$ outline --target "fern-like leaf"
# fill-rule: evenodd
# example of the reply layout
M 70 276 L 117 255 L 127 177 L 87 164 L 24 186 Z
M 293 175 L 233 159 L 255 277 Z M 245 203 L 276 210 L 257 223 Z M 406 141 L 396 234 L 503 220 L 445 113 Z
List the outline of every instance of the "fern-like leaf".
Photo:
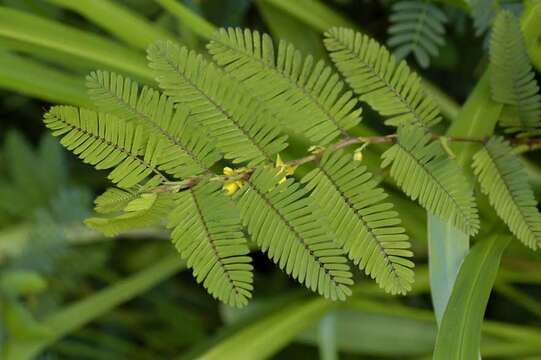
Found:
M 205 136 L 198 135 L 198 131 L 189 125 L 189 119 L 186 111 L 175 110 L 173 100 L 148 87 L 144 87 L 139 92 L 139 85 L 130 79 L 117 74 L 104 71 L 97 71 L 90 74 L 87 78 L 87 85 L 90 96 L 98 106 L 100 111 L 110 113 L 126 121 L 136 121 L 145 127 L 151 133 L 167 143 L 163 155 L 163 159 L 167 159 L 161 166 L 163 170 L 177 177 L 183 178 L 204 173 L 221 158 L 220 154 Z
M 439 53 L 439 48 L 444 45 L 445 25 L 447 18 L 444 12 L 435 5 L 426 0 L 406 0 L 395 3 L 392 7 L 392 13 L 389 20 L 392 24 L 388 30 L 390 37 L 387 42 L 388 46 L 394 49 L 393 53 L 398 60 L 403 59 L 412 52 L 419 65 L 425 68 L 430 65 L 430 57 L 436 57 Z
M 532 132 L 541 127 L 541 97 L 536 79 L 529 60 L 526 47 L 519 22 L 510 11 L 501 11 L 495 20 L 490 43 L 491 85 L 492 96 L 494 100 L 509 106 L 509 111 L 505 111 L 506 116 L 501 118 L 500 123 L 508 133 L 521 132 Z
M 219 184 L 204 183 L 180 193 L 177 202 L 177 206 L 171 214 L 169 225 L 172 230 L 172 240 L 181 255 L 187 262 L 188 267 L 192 268 L 197 281 L 203 284 L 210 294 L 227 304 L 239 307 L 246 305 L 251 295 L 253 278 L 251 260 L 246 240 L 243 234 L 237 209 L 232 201 L 222 193 Z
M 347 250 L 349 257 L 379 283 L 382 288 L 393 294 L 404 294 L 411 289 L 413 278 L 413 263 L 405 258 L 413 256 L 404 228 L 399 226 L 401 222 L 391 203 L 382 202 L 388 195 L 379 187 L 365 167 L 353 161 L 351 155 L 345 154 L 341 151 L 325 153 L 316 169 L 307 174 L 301 181 L 307 184 L 307 189 L 313 189 L 310 196 L 322 210 L 322 216 L 326 216 L 339 244 Z
M 115 236 L 122 233 L 137 229 L 141 229 L 165 224 L 167 217 L 175 206 L 175 199 L 178 194 L 170 193 L 146 193 L 139 196 L 129 202 L 122 210 L 123 213 L 117 216 L 107 217 L 93 217 L 85 220 L 86 225 L 108 236 Z
M 500 8 L 499 0 L 469 0 L 471 11 L 471 17 L 472 15 L 475 31 L 475 36 L 482 36 L 490 27 L 496 15 Z
M 537 203 L 528 182 L 528 178 L 524 167 L 512 150 L 511 146 L 499 136 L 489 140 L 486 144 L 474 157 L 473 168 L 482 189 L 499 216 L 508 226 L 514 235 L 527 246 L 535 250 L 541 245 L 541 215 L 536 207 Z
M 408 124 L 418 125 L 428 128 L 439 122 L 441 118 L 438 106 L 431 96 L 422 87 L 421 78 L 409 69 L 405 61 L 398 63 L 385 47 L 367 36 L 349 29 L 341 28 L 334 28 L 326 33 L 325 46 L 330 51 L 332 60 L 355 92 L 360 95 L 361 99 L 382 115 L 388 117 L 386 124 L 396 126 Z
M 357 102 L 350 91 L 344 91 L 344 85 L 337 74 L 321 60 L 316 62 L 310 55 L 303 60 L 299 51 L 291 44 L 281 41 L 276 53 L 271 38 L 266 34 L 261 34 L 256 31 L 229 28 L 220 30 L 208 46 L 210 52 L 218 64 L 222 66 L 237 79 L 252 90 L 253 94 L 277 112 L 277 117 L 281 118 L 284 124 L 294 131 L 305 136 L 314 143 L 324 145 L 329 143 L 340 135 L 344 135 L 360 121 L 361 109 L 356 107 Z
M 109 188 L 102 194 L 95 199 L 95 211 L 101 214 L 105 214 L 118 212 L 123 210 L 131 201 L 136 199 L 138 195 L 137 192 L 133 191 L 116 188 Z
M 352 284 L 351 275 L 343 250 L 334 242 L 332 236 L 313 213 L 313 205 L 306 195 L 306 191 L 291 179 L 281 182 L 284 175 L 276 169 L 259 168 L 251 176 L 238 195 L 238 206 L 241 212 L 241 217 L 250 234 L 264 252 L 288 274 L 310 289 L 328 298 L 335 299 L 344 299 L 352 293 L 348 286 Z
M 452 224 L 467 235 L 475 235 L 479 228 L 479 221 L 472 189 L 457 163 L 449 159 L 439 143 L 431 141 L 431 135 L 426 133 L 422 128 L 410 126 L 398 129 L 398 141 L 382 155 L 382 167 L 390 166 L 390 174 L 407 195 L 416 200 L 426 209 L 441 218 L 452 222 Z
M 158 169 L 161 160 L 164 143 L 155 137 L 149 137 L 145 143 L 144 138 L 144 128 L 126 122 L 107 114 L 99 113 L 85 109 L 80 109 L 69 106 L 56 106 L 44 115 L 44 122 L 55 136 L 62 136 L 61 143 L 85 162 L 93 165 L 98 169 L 116 168 L 109 175 L 109 179 L 122 188 L 130 188 L 152 175 L 158 177 L 164 181 L 168 180 Z
M 148 49 L 148 56 L 151 68 L 155 70 L 157 79 L 164 91 L 178 103 L 187 107 L 196 122 L 206 129 L 217 147 L 224 153 L 227 159 L 232 159 L 235 163 L 246 162 L 250 165 L 256 165 L 262 162 L 273 162 L 275 154 L 287 147 L 286 136 L 282 135 L 279 127 L 271 119 L 271 114 L 259 108 L 258 103 L 252 100 L 240 85 L 231 79 L 217 67 L 207 61 L 195 52 L 179 46 L 170 42 L 157 42 Z

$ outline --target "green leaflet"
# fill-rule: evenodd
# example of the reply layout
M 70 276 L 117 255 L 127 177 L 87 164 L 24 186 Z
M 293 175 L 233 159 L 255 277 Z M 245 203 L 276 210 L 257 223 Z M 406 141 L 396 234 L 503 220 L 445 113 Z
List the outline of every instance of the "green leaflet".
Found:
M 352 157 L 340 151 L 326 152 L 316 168 L 305 176 L 302 181 L 311 192 L 310 197 L 322 210 L 320 216 L 326 217 L 337 238 L 337 242 L 347 251 L 349 257 L 379 283 L 382 288 L 393 294 L 404 294 L 411 289 L 413 279 L 412 262 L 406 258 L 413 256 L 405 229 L 399 226 L 401 222 L 391 203 L 382 202 L 388 195 L 381 189 L 366 168 L 357 162 L 352 161 Z
M 61 143 L 85 162 L 93 165 L 98 169 L 116 168 L 109 174 L 109 179 L 122 188 L 129 188 L 152 176 L 165 180 L 165 176 L 158 170 L 162 154 L 164 143 L 154 137 L 150 137 L 148 141 L 144 143 L 143 127 L 124 122 L 107 114 L 99 113 L 85 109 L 79 109 L 67 106 L 56 106 L 44 115 L 44 121 L 46 125 L 52 132 L 54 136 L 62 136 Z
M 179 196 L 173 193 L 147 193 L 141 195 L 130 201 L 121 209 L 123 213 L 117 216 L 107 218 L 103 217 L 93 217 L 85 220 L 86 225 L 108 236 L 114 236 L 132 230 L 145 228 L 164 224 L 164 220 L 174 207 L 176 198 Z M 126 200 L 122 200 L 114 205 L 118 207 Z M 113 212 L 113 208 L 109 206 L 106 211 Z M 112 190 L 123 191 L 118 189 L 111 189 Z M 104 206 L 103 201 L 99 205 Z M 104 207 L 98 207 L 98 211 Z
M 334 28 L 325 33 L 325 45 L 333 61 L 346 80 L 355 92 L 360 95 L 360 99 L 368 104 L 383 116 L 389 118 L 384 122 L 389 125 L 398 126 L 408 124 L 418 125 L 428 128 L 438 123 L 442 119 L 437 105 L 430 94 L 426 93 L 418 76 L 409 69 L 405 61 L 398 63 L 387 49 L 374 40 L 367 36 L 349 29 L 341 28 Z
M 104 214 L 118 212 L 122 211 L 132 200 L 136 199 L 138 195 L 136 191 L 132 191 L 116 188 L 109 188 L 102 194 L 95 199 L 95 210 L 97 213 Z
M 445 44 L 445 28 L 444 26 L 447 20 L 445 13 L 434 4 L 426 0 L 405 0 L 393 4 L 390 19 L 391 25 L 388 29 L 389 38 L 386 45 L 394 49 L 393 54 L 399 60 L 404 58 L 412 53 L 421 67 L 425 68 L 430 65 L 430 57 L 436 57 L 439 53 L 439 48 Z
M 281 133 L 279 125 L 272 121 L 271 114 L 261 110 L 257 102 L 253 101 L 244 88 L 228 77 L 222 71 L 213 64 L 208 62 L 200 55 L 184 47 L 180 47 L 171 42 L 157 42 L 148 49 L 148 54 L 150 65 L 154 70 L 160 85 L 168 95 L 181 105 L 186 106 L 194 120 L 206 129 L 218 148 L 224 153 L 226 159 L 231 159 L 236 163 L 248 162 L 248 165 L 256 165 L 262 162 L 273 162 L 275 154 L 287 147 L 286 136 Z
M 541 127 L 541 97 L 536 79 L 529 60 L 524 38 L 521 31 L 520 24 L 513 14 L 508 11 L 501 11 L 495 20 L 490 42 L 490 64 L 491 90 L 493 100 L 506 105 L 499 124 L 505 128 L 506 132 L 512 133 L 516 132 L 527 133 L 539 131 Z
M 491 204 L 499 216 L 508 226 L 513 234 L 525 245 L 535 250 L 541 245 L 541 213 L 536 209 L 537 202 L 528 183 L 528 177 L 525 169 L 517 156 L 513 154 L 511 146 L 500 137 L 493 137 L 479 152 L 474 155 L 473 168 L 482 190 L 488 197 Z
M 477 359 L 479 355 L 479 349 L 481 334 L 481 326 L 485 310 L 499 266 L 501 257 L 509 242 L 509 237 L 495 235 L 476 244 L 466 257 L 461 267 L 444 315 L 437 338 L 434 353 L 434 360 L 444 360 L 451 359 L 455 360 L 472 359 Z
M 301 25 L 306 25 L 311 27 L 320 33 L 324 33 L 333 27 L 345 27 L 357 30 L 363 32 L 358 25 L 351 22 L 340 12 L 332 8 L 329 3 L 319 0 L 299 0 L 295 1 L 285 0 L 258 0 L 260 1 L 271 4 L 283 10 L 299 21 Z M 440 89 L 430 83 L 425 79 L 422 80 L 425 87 L 430 93 L 438 104 L 443 115 L 451 120 L 455 118 L 459 108 L 458 104 Z M 463 0 L 447 0 L 447 2 L 467 10 L 469 5 Z
M 285 176 L 276 170 L 260 168 L 251 175 L 246 184 L 237 197 L 243 223 L 254 240 L 268 257 L 276 263 L 290 275 L 308 288 L 328 298 L 342 300 L 352 293 L 348 286 L 352 284 L 351 274 L 342 250 L 334 243 L 333 239 L 314 213 L 310 199 L 306 197 L 306 191 L 291 179 L 279 182 Z
M 470 11 L 472 16 L 474 25 L 475 31 L 476 36 L 481 36 L 487 32 L 490 28 L 495 17 L 500 8 L 499 0 L 469 0 Z
M 359 123 L 362 109 L 355 109 L 357 103 L 350 91 L 343 91 L 345 86 L 336 73 L 321 60 L 316 62 L 311 55 L 303 59 L 301 53 L 291 44 L 281 41 L 276 51 L 268 34 L 261 34 L 256 31 L 229 28 L 220 30 L 208 46 L 209 51 L 213 56 L 214 60 L 272 108 L 283 123 L 294 131 L 305 136 L 316 144 L 326 145 L 340 135 L 347 135 L 347 131 Z
M 155 90 L 145 86 L 139 92 L 139 85 L 130 79 L 117 74 L 104 71 L 97 71 L 90 74 L 87 78 L 87 86 L 90 96 L 101 111 L 109 113 L 128 122 L 134 121 L 144 126 L 148 133 L 160 139 L 166 144 L 162 156 L 160 168 L 164 171 L 178 178 L 182 178 L 200 174 L 206 171 L 221 158 L 220 154 L 203 134 L 199 134 L 196 128 L 190 124 L 190 118 L 185 110 L 175 109 L 173 100 Z
M 232 201 L 221 192 L 221 187 L 219 183 L 203 183 L 186 191 L 179 193 L 176 202 L 176 206 L 169 217 L 168 227 L 172 229 L 171 238 L 182 258 L 186 260 L 187 266 L 193 269 L 193 274 L 197 281 L 203 284 L 210 294 L 227 304 L 239 307 L 246 305 L 251 296 L 253 278 L 251 260 L 247 243 L 242 230 L 238 211 Z
M 398 128 L 398 142 L 382 155 L 382 168 L 390 166 L 390 175 L 409 197 L 417 201 L 426 209 L 445 220 L 450 221 L 460 230 L 469 235 L 475 235 L 479 228 L 479 220 L 472 189 L 460 168 L 455 162 L 450 160 L 438 142 L 431 142 L 431 135 L 426 133 L 422 128 L 410 126 Z

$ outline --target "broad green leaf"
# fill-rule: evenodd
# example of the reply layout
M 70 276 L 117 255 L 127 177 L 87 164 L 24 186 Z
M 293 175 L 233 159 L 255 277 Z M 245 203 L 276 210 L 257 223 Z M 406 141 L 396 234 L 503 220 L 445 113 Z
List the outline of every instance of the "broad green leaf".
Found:
M 532 63 L 538 70 L 541 69 L 541 45 L 538 40 L 541 35 L 541 28 L 539 24 L 541 20 L 541 2 L 533 0 L 524 1 L 525 6 L 521 18 L 521 27 L 528 50 L 528 54 Z
M 275 6 L 269 1 L 257 1 L 256 3 L 259 11 L 273 38 L 287 41 L 295 45 L 298 49 L 304 53 L 312 54 L 317 58 L 326 58 L 326 52 L 321 41 L 320 31 L 308 28 L 294 17 L 286 11 Z
M 322 1 L 316 0 L 298 0 L 294 1 L 286 0 L 261 0 L 262 2 L 271 4 L 298 18 L 302 22 L 321 32 L 327 31 L 330 27 L 335 26 L 354 28 L 355 26 L 352 22 L 343 15 L 338 13 Z
M 57 103 L 60 102 L 74 105 L 87 106 L 91 106 L 91 103 L 86 95 L 84 84 L 84 79 L 80 79 L 30 59 L 3 51 L 0 51 L 0 88 L 45 100 Z
M 0 6 L 0 36 L 25 42 L 32 45 L 53 49 L 61 53 L 72 55 L 95 62 L 98 66 L 111 67 L 145 79 L 152 79 L 152 71 L 147 65 L 143 54 L 123 46 L 96 34 L 88 32 L 31 14 Z
M 396 359 L 411 358 L 431 359 L 436 338 L 437 328 L 433 312 L 400 305 L 390 304 L 358 297 L 351 299 L 344 308 L 332 312 L 336 318 L 335 327 L 337 346 L 342 353 L 363 355 Z M 541 354 L 541 349 L 538 344 L 541 333 L 537 328 L 486 321 L 483 325 L 483 338 L 481 350 L 481 354 L 488 357 L 501 356 L 515 356 L 519 354 L 537 355 Z M 296 337 L 297 341 L 310 345 L 318 345 L 318 326 L 312 325 Z
M 154 0 L 158 3 L 166 10 L 179 19 L 179 21 L 201 37 L 205 39 L 211 39 L 216 30 L 215 26 L 202 17 L 195 13 L 180 1 L 172 0 Z
M 46 0 L 61 7 L 75 11 L 109 32 L 126 43 L 137 48 L 144 50 L 153 42 L 159 40 L 174 40 L 174 37 L 158 27 L 153 25 L 143 17 L 127 8 L 120 5 L 113 0 Z
M 95 62 L 83 59 L 77 56 L 59 52 L 48 47 L 31 44 L 25 41 L 0 36 L 0 48 L 14 53 L 23 54 L 36 61 L 42 61 L 46 64 L 54 64 L 61 68 L 69 71 L 69 75 L 74 75 L 79 80 L 96 67 Z
M 444 221 L 435 215 L 428 213 L 428 222 L 429 268 L 432 300 L 437 322 L 440 323 L 458 273 L 462 261 L 467 254 L 469 249 L 469 245 L 468 236 L 454 227 L 450 222 Z
M 481 335 L 481 327 L 486 307 L 499 267 L 501 257 L 509 242 L 509 237 L 498 234 L 477 243 L 465 259 L 457 278 L 447 307 L 444 314 L 436 342 L 434 360 L 455 360 L 474 359 L 478 358 Z
M 319 352 L 320 360 L 338 360 L 339 355 L 338 354 L 337 344 L 336 329 L 337 320 L 335 312 L 330 312 L 323 317 L 319 322 L 318 339 Z
M 212 347 L 205 349 L 192 357 L 202 360 L 221 360 L 225 359 L 248 360 L 268 359 L 292 341 L 298 333 L 317 320 L 328 310 L 332 307 L 333 303 L 321 298 L 304 298 L 288 301 L 261 316 L 246 319 L 245 325 L 226 335 Z

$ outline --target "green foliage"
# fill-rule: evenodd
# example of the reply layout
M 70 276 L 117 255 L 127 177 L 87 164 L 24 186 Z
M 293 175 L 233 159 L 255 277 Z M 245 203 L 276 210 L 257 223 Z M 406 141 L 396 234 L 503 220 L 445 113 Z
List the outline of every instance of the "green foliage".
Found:
M 98 71 L 90 74 L 87 78 L 87 86 L 91 98 L 101 111 L 109 113 L 127 122 L 133 121 L 144 126 L 146 131 L 144 136 L 151 134 L 165 143 L 166 149 L 162 155 L 161 169 L 176 177 L 186 177 L 192 175 L 197 175 L 206 171 L 221 158 L 219 153 L 203 134 L 199 134 L 189 122 L 185 111 L 175 109 L 173 100 L 146 86 L 140 92 L 138 83 L 114 73 Z
M 448 21 L 445 13 L 432 3 L 426 0 L 408 0 L 395 3 L 392 7 L 392 12 L 389 18 L 391 25 L 388 29 L 389 38 L 386 43 L 389 47 L 394 49 L 393 53 L 398 60 L 402 59 L 412 53 L 420 66 L 426 69 L 430 64 L 430 57 L 434 57 L 438 56 L 440 47 L 444 45 L 445 29 L 444 25 Z
M 56 196 L 68 183 L 68 177 L 67 170 L 64 164 L 65 159 L 61 148 L 53 137 L 46 136 L 41 139 L 38 147 L 35 151 L 26 139 L 19 132 L 11 131 L 6 134 L 3 150 L 5 157 L 3 163 L 7 175 L 0 179 L 0 214 L 5 219 L 12 218 L 18 220 L 31 218 L 35 215 L 32 210 L 47 206 L 50 198 Z
M 422 86 L 420 77 L 411 71 L 404 61 L 398 63 L 386 48 L 367 36 L 349 29 L 341 28 L 334 28 L 326 32 L 325 45 L 329 51 L 332 59 L 351 87 L 359 96 L 361 100 L 365 102 L 387 119 L 385 123 L 389 125 L 398 126 L 405 124 L 417 124 L 428 128 L 438 123 L 441 119 L 438 107 L 430 95 L 425 92 Z
M 95 210 L 97 213 L 104 214 L 118 212 L 125 208 L 131 201 L 137 198 L 137 192 L 133 191 L 129 191 L 121 189 L 115 188 L 108 188 L 102 195 L 98 196 L 95 200 Z
M 100 217 L 93 217 L 85 220 L 85 224 L 91 228 L 101 232 L 108 236 L 112 236 L 138 229 L 146 228 L 160 225 L 164 225 L 164 220 L 173 209 L 175 205 L 176 194 L 166 193 L 145 193 L 128 202 L 121 210 L 123 214 L 113 217 L 106 218 Z M 115 206 L 120 205 L 116 201 Z M 112 210 L 109 207 L 107 211 Z M 126 199 L 122 199 L 121 203 Z
M 412 262 L 406 259 L 414 254 L 409 250 L 410 245 L 404 228 L 400 227 L 400 220 L 391 203 L 382 201 L 389 196 L 381 189 L 366 168 L 357 162 L 352 162 L 351 156 L 340 151 L 332 153 L 327 151 L 315 169 L 304 177 L 301 182 L 307 183 L 307 189 L 313 189 L 310 196 L 322 210 L 322 215 L 327 216 L 330 226 L 335 233 L 339 244 L 346 249 L 349 257 L 385 288 L 387 292 L 404 294 L 411 289 L 413 279 Z
M 334 242 L 332 237 L 313 211 L 311 198 L 305 196 L 308 191 L 291 179 L 281 182 L 283 175 L 279 171 L 267 169 L 258 169 L 250 178 L 245 186 L 238 196 L 238 204 L 242 220 L 251 236 L 268 256 L 277 264 L 289 274 L 307 287 L 329 298 L 343 300 L 352 293 L 348 286 L 353 283 L 347 260 L 343 255 L 343 251 Z
M 495 17 L 500 7 L 499 0 L 472 0 L 468 3 L 470 3 L 471 11 L 471 15 L 473 20 L 475 31 L 476 36 L 481 36 L 487 32 L 490 28 Z
M 438 142 L 430 142 L 431 136 L 418 127 L 403 127 L 398 129 L 398 142 L 382 155 L 382 167 L 384 168 L 390 165 L 390 173 L 397 183 L 412 199 L 417 200 L 423 207 L 440 217 L 448 220 L 460 230 L 469 235 L 475 235 L 479 228 L 479 220 L 471 187 L 457 164 L 448 160 L 448 156 L 443 150 Z
M 357 155 L 373 140 L 369 138 L 351 136 L 360 120 L 361 109 L 354 94 L 386 118 L 386 124 L 398 127 L 396 135 L 376 137 L 375 142 L 394 143 L 382 156 L 382 165 L 403 191 L 427 210 L 471 237 L 479 231 L 479 219 L 472 187 L 459 166 L 449 155 L 452 150 L 430 129 L 442 120 L 438 106 L 424 88 L 419 77 L 376 41 L 351 30 L 335 28 L 326 33 L 325 44 L 333 61 L 353 91 L 348 91 L 339 76 L 324 61 L 302 56 L 291 44 L 281 41 L 276 50 L 269 35 L 239 29 L 221 29 L 207 47 L 217 64 L 205 59 L 203 55 L 169 41 L 157 41 L 147 49 L 148 60 L 163 93 L 114 73 L 99 70 L 87 76 L 87 88 L 99 112 L 63 106 L 52 108 L 45 116 L 45 123 L 67 148 L 98 169 L 113 169 L 109 177 L 117 187 L 108 190 L 96 200 L 96 211 L 104 216 L 87 219 L 86 224 L 107 235 L 116 235 L 138 228 L 168 224 L 174 244 L 197 280 L 216 298 L 232 306 L 245 306 L 252 295 L 252 267 L 244 229 L 257 246 L 285 272 L 308 288 L 328 298 L 344 300 L 350 293 L 353 282 L 347 257 L 390 294 L 406 294 L 411 288 L 413 273 L 409 238 L 393 205 L 365 165 L 354 161 L 343 148 L 353 144 L 365 143 Z M 314 145 L 304 158 L 284 162 L 279 154 L 288 154 L 287 128 L 305 137 Z M 299 164 L 308 171 L 299 183 L 294 173 Z
M 99 169 L 106 169 L 115 168 L 109 175 L 110 179 L 120 187 L 129 188 L 144 180 L 151 174 L 165 180 L 165 176 L 157 169 L 160 164 L 162 153 L 165 143 L 156 137 L 149 137 L 148 142 L 144 142 L 145 135 L 143 126 L 136 126 L 116 118 L 108 114 L 100 113 L 85 109 L 79 109 L 67 106 L 55 106 L 44 117 L 44 121 L 55 136 L 63 136 L 61 143 L 68 149 L 76 154 L 83 160 Z
M 0 357 L 10 360 L 39 357 L 68 358 L 175 358 L 193 343 L 208 358 L 265 358 L 273 355 L 293 340 L 320 345 L 322 359 L 337 357 L 337 351 L 374 356 L 431 356 L 438 326 L 428 312 L 387 303 L 377 285 L 392 294 L 412 292 L 406 302 L 428 307 L 429 280 L 438 319 L 453 294 L 438 335 L 435 358 L 539 356 L 539 334 L 532 328 L 487 321 L 481 350 L 479 346 L 482 315 L 505 247 L 488 236 L 500 231 L 492 206 L 522 242 L 538 244 L 539 214 L 517 154 L 539 147 L 539 92 L 527 55 L 536 67 L 540 62 L 538 1 L 526 1 L 520 24 L 510 16 L 497 25 L 500 52 L 490 62 L 513 64 L 493 76 L 492 90 L 502 97 L 490 97 L 490 71 L 485 73 L 461 110 L 452 98 L 464 99 L 485 62 L 478 40 L 469 32 L 443 34 L 446 16 L 451 27 L 469 11 L 478 34 L 488 32 L 500 1 L 448 0 L 445 5 L 422 0 L 362 3 L 351 0 L 261 0 L 249 7 L 249 1 L 109 0 L 0 0 L 0 88 L 84 108 L 53 108 L 45 118 L 65 145 L 90 164 L 111 170 L 113 186 L 95 200 L 97 216 L 86 220 L 91 230 L 79 224 L 88 214 L 91 193 L 67 180 L 65 160 L 49 137 L 35 150 L 9 133 L 0 152 L 0 227 L 0 258 L 0 283 L 13 268 L 38 271 L 48 282 L 46 291 L 18 291 L 17 281 L 0 285 Z M 540 314 L 535 299 L 508 291 L 511 281 L 537 283 L 536 266 L 529 253 L 526 278 L 514 268 L 525 250 L 517 242 L 511 247 L 513 261 L 505 261 L 495 289 L 501 292 L 490 315 L 495 318 L 509 295 L 528 311 Z M 324 299 L 294 300 L 285 276 L 277 275 L 257 253 L 257 301 L 251 301 L 253 276 L 249 252 L 259 250 L 307 287 L 331 299 L 344 299 L 350 292 L 357 295 L 339 307 Z M 338 71 L 329 65 L 319 33 L 340 25 L 364 33 L 384 35 L 390 18 L 389 43 L 399 59 L 410 55 L 422 66 L 433 63 L 426 76 L 449 89 L 449 97 L 416 74 L 372 39 L 349 30 L 331 30 L 326 42 Z M 39 134 L 25 121 L 44 105 L 2 92 L 4 127 L 16 124 L 37 140 Z M 224 303 L 241 308 L 248 317 L 230 327 L 224 314 L 202 288 Z M 473 167 L 490 201 L 481 198 L 477 217 L 468 164 L 481 145 Z M 261 19 L 272 33 L 294 43 L 275 42 L 263 33 L 237 29 L 216 30 L 213 24 L 261 26 Z M 147 292 L 150 287 L 183 268 L 187 262 L 201 288 L 179 277 Z M 285 292 L 284 301 L 263 317 L 253 317 L 264 298 Z M 73 180 L 102 190 L 105 184 L 79 164 Z M 321 316 L 336 318 L 336 324 L 314 324 L 310 337 L 296 335 Z M 223 319 L 228 327 L 209 342 L 199 342 L 205 332 L 214 333 Z M 172 245 L 156 239 L 168 236 L 167 225 L 180 255 L 167 256 Z M 428 227 L 430 280 L 426 277 L 424 232 Z M 492 135 L 502 108 L 501 124 L 509 142 Z M 528 154 L 533 161 L 528 175 L 538 182 L 537 154 Z M 481 224 L 475 247 L 464 263 L 470 238 Z M 426 228 L 423 210 L 410 202 L 405 194 L 419 201 L 429 213 Z M 159 39 L 147 52 L 152 67 L 147 67 L 141 49 Z M 201 54 L 167 41 L 173 39 L 197 48 Z M 123 234 L 121 242 L 104 238 L 95 229 L 109 235 Z M 88 98 L 81 73 L 103 67 L 87 77 Z M 212 38 L 209 57 L 198 45 Z M 411 245 L 417 253 L 415 285 Z M 211 23 L 198 15 L 217 12 Z M 121 282 L 118 277 L 132 271 L 138 273 Z M 141 299 L 116 307 L 144 291 Z M 361 121 L 361 104 L 375 109 L 364 113 Z M 390 147 L 383 157 L 384 168 L 379 168 L 379 155 Z M 297 49 L 316 55 L 321 61 L 301 54 Z M 452 19 L 449 5 L 462 15 Z M 287 359 L 293 347 L 277 355 Z M 463 268 L 453 290 L 454 274 Z M 444 42 L 443 54 L 432 60 Z M 346 257 L 356 265 L 350 272 Z M 300 358 L 315 357 L 304 350 Z M 397 129 L 378 123 L 381 118 Z M 161 92 L 152 87 L 157 78 Z
M 528 133 L 539 131 L 541 127 L 541 97 L 538 84 L 531 66 L 526 47 L 519 23 L 510 11 L 501 11 L 495 20 L 491 38 L 490 49 L 491 83 L 492 97 L 496 101 L 506 105 L 504 115 L 500 121 L 501 126 L 505 128 L 506 132 L 513 133 L 517 132 Z
M 315 61 L 312 56 L 304 58 L 294 46 L 282 40 L 275 51 L 271 38 L 266 34 L 245 30 L 229 28 L 220 30 L 207 47 L 215 61 L 253 92 L 255 96 L 262 99 L 282 120 L 282 124 L 305 136 L 315 144 L 326 145 L 339 136 L 345 134 L 360 121 L 361 109 L 355 109 L 356 103 L 350 91 L 343 92 L 344 85 L 339 78 L 323 60 Z
M 233 202 L 222 194 L 219 184 L 213 183 L 202 183 L 179 195 L 175 202 L 176 206 L 171 213 L 168 227 L 172 229 L 172 240 L 181 255 L 186 261 L 188 267 L 193 268 L 195 279 L 204 285 L 212 295 L 227 304 L 238 307 L 246 305 L 251 296 L 253 278 L 251 261 L 248 245 L 242 230 L 240 219 Z
M 190 110 L 193 120 L 205 127 L 216 146 L 224 153 L 226 159 L 231 159 L 236 163 L 246 162 L 250 165 L 255 165 L 263 161 L 272 162 L 274 155 L 286 147 L 286 137 L 280 134 L 279 128 L 270 118 L 270 114 L 260 111 L 257 102 L 253 101 L 240 86 L 224 75 L 220 69 L 203 59 L 201 55 L 170 42 L 157 42 L 148 49 L 148 55 L 151 67 L 155 70 L 158 81 L 166 94 L 172 97 L 175 101 L 184 105 Z
M 483 148 L 474 157 L 473 167 L 481 186 L 482 191 L 488 196 L 490 202 L 500 217 L 508 226 L 513 234 L 527 246 L 535 250 L 541 245 L 541 214 L 536 207 L 537 202 L 529 185 L 527 176 L 524 166 L 513 152 L 510 144 L 498 136 L 489 140 Z
M 481 334 L 481 329 L 484 314 L 492 287 L 495 281 L 501 258 L 510 241 L 507 235 L 495 234 L 490 237 L 476 244 L 466 257 L 461 267 L 437 336 L 434 352 L 434 359 L 443 360 L 474 359 L 479 357 Z

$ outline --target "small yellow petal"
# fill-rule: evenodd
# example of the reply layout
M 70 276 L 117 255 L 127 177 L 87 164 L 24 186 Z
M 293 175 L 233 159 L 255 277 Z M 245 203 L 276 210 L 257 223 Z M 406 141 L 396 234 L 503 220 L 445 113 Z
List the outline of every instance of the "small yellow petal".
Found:
M 289 165 L 285 166 L 287 176 L 288 175 L 293 175 L 297 167 L 298 166 L 294 166 Z
M 235 172 L 232 168 L 228 167 L 224 167 L 223 171 L 224 175 L 225 175 L 229 176 L 234 174 Z
M 239 188 L 237 182 L 230 182 L 232 183 L 228 183 L 224 184 L 223 188 L 226 194 L 227 195 L 231 195 L 235 193 Z
M 353 156 L 353 160 L 356 161 L 362 161 L 363 159 L 363 153 L 361 151 L 357 151 L 355 152 L 354 152 Z
M 275 167 L 279 168 L 284 166 L 284 163 L 282 159 L 281 158 L 280 154 L 277 154 L 276 163 Z

